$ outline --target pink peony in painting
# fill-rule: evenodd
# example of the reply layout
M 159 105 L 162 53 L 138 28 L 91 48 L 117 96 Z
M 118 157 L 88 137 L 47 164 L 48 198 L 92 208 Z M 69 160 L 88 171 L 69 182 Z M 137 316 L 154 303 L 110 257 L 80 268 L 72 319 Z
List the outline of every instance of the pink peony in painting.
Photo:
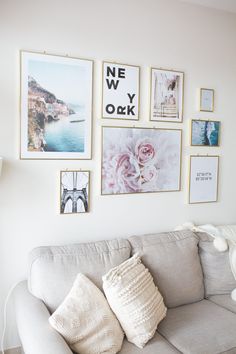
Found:
M 149 192 L 176 191 L 180 190 L 181 150 L 181 138 L 182 130 L 161 129 L 112 127 L 103 127 L 103 143 L 102 166 L 102 194 L 120 194 Z

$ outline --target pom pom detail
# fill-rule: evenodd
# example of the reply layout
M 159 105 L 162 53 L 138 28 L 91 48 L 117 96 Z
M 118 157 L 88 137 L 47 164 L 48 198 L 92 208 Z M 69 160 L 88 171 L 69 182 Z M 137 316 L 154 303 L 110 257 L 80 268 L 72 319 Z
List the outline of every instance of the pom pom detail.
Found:
M 216 237 L 213 242 L 215 248 L 220 252 L 226 252 L 224 251 L 228 250 L 228 245 L 226 240 L 221 237 Z
M 236 288 L 231 292 L 231 296 L 232 300 L 236 301 Z

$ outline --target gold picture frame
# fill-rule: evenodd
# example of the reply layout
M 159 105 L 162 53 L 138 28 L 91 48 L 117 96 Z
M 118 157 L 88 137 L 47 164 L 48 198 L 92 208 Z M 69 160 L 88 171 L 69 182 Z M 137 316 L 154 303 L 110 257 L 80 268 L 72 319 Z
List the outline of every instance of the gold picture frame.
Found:
M 137 65 L 107 61 L 103 61 L 102 66 L 102 92 L 101 115 L 102 119 L 120 120 L 127 121 L 138 121 L 140 118 L 140 77 L 141 67 Z M 110 79 L 104 74 L 106 65 L 111 66 L 115 69 L 115 74 L 111 73 L 113 78 Z M 123 76 L 130 68 L 129 78 Z M 122 79 L 130 82 L 128 87 L 125 87 L 125 83 Z M 136 113 L 133 118 L 128 113 L 133 113 L 136 107 Z M 113 111 L 107 112 L 107 106 L 111 106 Z M 125 73 L 120 71 L 125 69 Z M 136 84 L 135 86 L 134 77 L 136 80 Z M 135 96 L 134 96 L 133 89 L 135 92 Z M 134 105 L 134 98 L 136 103 Z M 132 91 L 132 96 L 130 91 L 130 90 Z M 137 88 L 131 86 L 133 85 Z M 119 103 L 118 105 L 117 100 Z
M 200 88 L 200 95 L 199 110 L 202 112 L 214 112 L 215 97 L 215 93 L 214 89 L 202 88 Z
M 216 120 L 198 119 L 192 119 L 190 122 L 190 144 L 191 146 L 200 147 L 220 147 L 221 129 L 221 121 Z
M 181 123 L 183 122 L 184 102 L 184 72 L 175 70 L 151 67 L 150 72 L 150 107 L 149 120 L 159 122 L 166 122 Z M 158 75 L 161 75 L 161 78 L 158 84 Z
M 38 52 L 26 50 L 20 50 L 20 157 L 21 160 L 27 159 L 32 160 L 38 159 L 41 160 L 92 160 L 92 145 L 93 123 L 93 87 L 94 65 L 94 61 L 90 59 L 86 59 L 65 55 L 61 55 L 43 52 Z M 87 98 L 84 94 L 85 112 L 81 119 L 74 119 L 73 123 L 85 125 L 83 140 L 84 147 L 80 151 L 76 151 L 75 147 L 70 151 L 63 151 L 62 147 L 57 151 L 54 147 L 49 151 L 44 150 L 43 144 L 48 143 L 44 138 L 44 132 L 39 133 L 41 138 L 37 139 L 38 143 L 30 147 L 29 129 L 30 125 L 28 110 L 32 108 L 29 99 L 30 72 L 29 67 L 30 62 L 34 63 L 34 72 L 38 69 L 35 63 L 46 62 L 57 65 L 62 64 L 65 68 L 68 63 L 72 64 L 67 67 L 78 67 L 78 77 L 80 70 L 84 69 L 83 76 L 88 75 L 89 81 L 87 91 Z M 63 107 L 61 110 L 57 107 L 50 107 L 54 105 L 50 103 L 48 107 L 45 108 L 49 114 L 52 113 L 52 120 L 53 124 L 61 119 L 55 119 L 55 115 L 59 116 L 64 114 L 69 115 L 76 113 L 71 106 L 72 102 L 67 103 L 50 91 L 49 87 L 44 87 L 33 78 L 35 82 L 35 88 L 40 88 L 45 92 L 55 96 L 55 103 L 59 106 L 67 105 L 67 113 Z M 44 73 L 44 84 L 46 76 L 49 83 L 49 76 Z M 59 80 L 59 76 L 54 71 L 53 75 Z M 34 100 L 38 105 L 39 101 L 36 96 Z M 75 125 L 71 131 L 76 132 Z M 75 89 L 76 95 L 79 91 L 77 86 L 77 92 Z M 64 81 L 62 87 L 66 86 Z M 69 141 L 73 141 L 73 139 L 66 139 Z M 53 70 L 48 70 L 48 72 L 53 72 Z M 41 126 L 38 127 L 41 128 L 36 130 L 42 130 Z M 38 72 L 38 78 L 40 75 L 38 70 Z M 42 97 L 42 105 L 44 97 Z M 47 121 L 45 117 L 44 123 Z M 50 81 L 53 81 L 52 76 Z M 54 87 L 57 85 L 54 82 Z M 69 148 L 64 149 L 69 150 Z M 79 69 L 80 64 L 81 68 Z
M 218 202 L 219 188 L 219 175 L 220 155 L 201 155 L 190 155 L 189 162 L 189 177 L 188 200 L 188 204 L 200 204 L 213 203 Z M 206 159 L 204 168 L 205 168 L 204 172 L 197 172 L 196 173 L 194 169 L 195 179 L 197 178 L 199 180 L 195 182 L 204 183 L 204 182 L 209 183 L 205 186 L 201 185 L 202 191 L 201 189 L 200 197 L 196 197 L 198 191 L 193 191 L 193 184 L 192 179 L 194 178 L 192 174 L 193 172 L 193 159 Z M 207 199 L 207 197 L 203 196 L 205 192 L 214 195 Z M 210 159 L 215 160 L 216 166 L 210 164 Z M 214 174 L 212 178 L 211 168 L 213 171 L 214 167 L 216 169 Z M 209 186 L 211 181 L 216 184 Z
M 82 214 L 90 212 L 90 199 L 91 181 L 90 183 L 91 174 L 90 170 L 61 170 L 60 173 L 60 214 L 63 215 L 78 214 Z M 78 211 L 78 203 L 80 200 L 83 205 L 82 209 L 82 211 Z M 69 206 L 66 204 L 71 200 L 71 205 Z M 80 181 L 78 181 L 78 177 L 80 174 Z
M 177 192 L 181 190 L 182 166 L 182 129 L 152 128 L 144 127 L 102 126 L 102 143 L 101 176 L 101 196 L 113 195 L 134 194 L 169 192 Z M 157 142 L 157 132 L 170 132 L 165 137 L 161 137 L 166 143 L 171 145 L 174 141 L 174 145 L 178 144 L 177 152 L 175 154 L 173 150 L 169 152 L 173 157 L 177 159 L 176 165 L 171 167 L 164 172 L 158 165 L 158 162 L 153 160 L 153 165 L 149 160 L 147 164 L 148 172 L 152 173 L 153 181 L 155 184 L 157 175 L 156 174 L 158 169 L 159 176 L 166 177 L 162 174 L 169 172 L 173 174 L 171 182 L 176 187 L 170 187 L 162 190 L 154 187 L 151 191 L 146 188 L 139 188 L 143 183 L 150 182 L 147 175 L 145 175 L 145 163 L 139 160 L 139 153 L 143 147 L 146 154 L 149 154 L 148 158 L 154 156 L 150 140 L 155 141 L 155 148 L 161 142 Z M 118 177 L 118 183 L 114 174 L 119 173 L 119 169 L 130 161 L 134 165 L 130 168 L 136 168 L 137 176 L 137 180 L 133 181 L 129 180 L 127 184 L 122 175 L 122 178 Z M 111 150 L 107 150 L 112 156 L 106 156 L 106 146 L 111 142 L 113 151 Z M 164 152 L 159 149 L 159 154 L 164 157 L 165 152 Z M 105 136 L 105 130 L 109 128 L 109 134 Z M 124 142 L 128 136 L 128 145 Z M 105 141 L 109 135 L 110 142 Z M 115 179 L 117 185 L 112 185 Z M 111 166 L 109 165 L 109 161 L 113 161 Z M 135 139 L 136 141 L 136 153 L 135 150 Z M 112 130 L 117 133 L 112 134 Z M 122 148 L 118 145 L 122 143 Z M 114 176 L 114 180 L 112 182 L 112 176 Z M 104 185 L 108 183 L 108 188 Z M 119 152 L 114 151 L 118 148 Z M 120 132 L 124 132 L 126 129 L 126 134 Z M 144 131 L 149 132 L 147 135 Z M 135 172 L 131 171 L 131 175 Z M 107 174 L 110 177 L 107 179 Z M 143 140 L 144 145 L 141 144 Z M 115 162 L 116 167 L 113 166 Z M 139 147 L 137 151 L 137 146 Z M 152 171 L 152 166 L 154 167 Z

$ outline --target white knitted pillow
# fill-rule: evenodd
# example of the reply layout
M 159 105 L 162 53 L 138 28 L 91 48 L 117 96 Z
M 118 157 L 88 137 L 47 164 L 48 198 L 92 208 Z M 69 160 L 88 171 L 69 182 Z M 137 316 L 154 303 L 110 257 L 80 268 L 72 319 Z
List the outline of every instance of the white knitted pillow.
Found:
M 100 354 L 105 353 L 114 354 L 121 350 L 123 339 L 123 332 L 115 316 L 111 310 L 103 294 L 87 277 L 82 274 L 78 274 L 71 290 L 63 302 L 49 319 L 49 321 L 53 328 L 59 332 L 66 340 L 74 352 L 82 354 Z
M 116 315 L 127 337 L 128 341 L 135 344 L 138 348 L 143 348 L 148 341 L 153 337 L 160 321 L 165 317 L 167 309 L 164 304 L 162 296 L 155 285 L 152 277 L 149 271 L 142 263 L 138 255 L 137 254 L 120 265 L 110 270 L 103 278 L 103 288 L 108 301 L 113 311 Z

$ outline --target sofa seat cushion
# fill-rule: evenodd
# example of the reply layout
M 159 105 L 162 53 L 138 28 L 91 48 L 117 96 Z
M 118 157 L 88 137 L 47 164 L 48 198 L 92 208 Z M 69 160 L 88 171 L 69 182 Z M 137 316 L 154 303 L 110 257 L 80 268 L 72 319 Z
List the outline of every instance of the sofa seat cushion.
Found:
M 171 344 L 158 333 L 156 332 L 155 336 L 147 343 L 145 347 L 141 349 L 136 347 L 135 345 L 129 342 L 125 339 L 121 350 L 118 354 L 175 354 L 180 353 L 176 348 L 171 345 L 173 344 Z
M 112 268 L 127 260 L 130 256 L 131 250 L 130 244 L 127 240 L 119 239 L 114 240 L 101 241 L 90 243 L 69 245 L 65 246 L 39 247 L 31 251 L 29 258 L 30 267 L 29 280 L 28 286 L 31 293 L 42 300 L 51 312 L 54 312 L 64 299 L 69 292 L 78 273 L 82 273 L 90 279 L 102 291 L 102 276 L 108 272 Z
M 232 312 L 236 313 L 236 301 L 232 300 L 231 295 L 214 295 L 209 297 L 209 300 L 218 305 L 227 309 Z
M 153 234 L 141 236 L 134 236 L 129 238 L 132 248 L 132 254 L 139 253 L 145 266 L 149 269 L 164 299 L 165 305 L 170 308 L 199 301 L 204 298 L 204 292 L 203 275 L 198 252 L 198 238 L 196 234 L 188 230 L 178 231 L 165 233 Z
M 180 351 L 184 354 L 217 354 L 229 351 L 236 347 L 236 316 L 231 312 L 207 300 L 202 300 L 202 301 L 168 310 L 166 318 L 161 322 L 158 328 L 159 333 L 163 336 Z

